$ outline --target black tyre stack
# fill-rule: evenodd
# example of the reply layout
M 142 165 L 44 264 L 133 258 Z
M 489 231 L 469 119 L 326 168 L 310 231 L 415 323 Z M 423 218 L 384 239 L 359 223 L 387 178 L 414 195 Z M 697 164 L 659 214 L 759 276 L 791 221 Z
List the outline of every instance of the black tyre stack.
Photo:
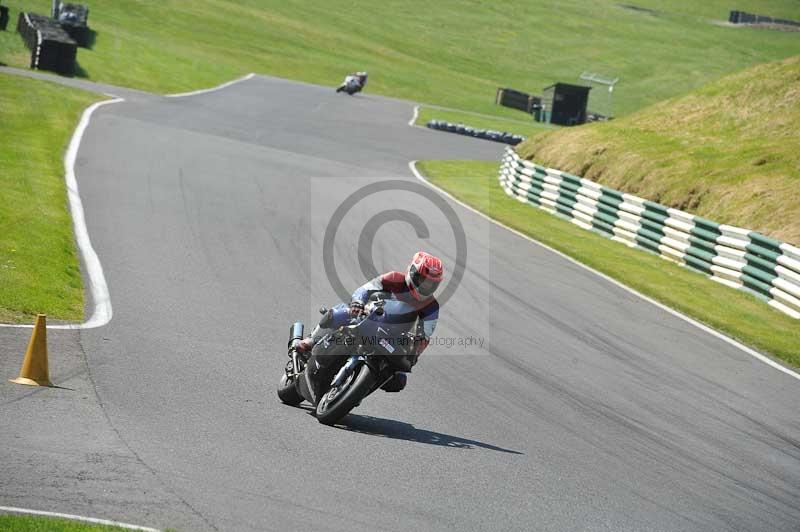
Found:
M 9 7 L 0 5 L 0 31 L 4 31 L 7 29 L 7 25 L 9 20 Z
M 18 17 L 17 30 L 26 46 L 31 52 L 30 68 L 36 68 L 36 64 L 38 45 L 38 33 L 35 25 L 27 13 L 20 13 L 19 17 Z
M 77 51 L 77 43 L 61 26 L 58 22 L 48 17 L 31 13 L 20 13 L 17 29 L 31 53 L 31 68 L 54 71 L 66 75 L 73 75 L 75 71 L 75 62 Z
M 525 136 L 492 130 L 478 129 L 462 124 L 454 124 L 449 122 L 437 120 L 431 120 L 426 124 L 428 128 L 437 130 L 444 131 L 507 144 L 514 146 L 525 140 Z

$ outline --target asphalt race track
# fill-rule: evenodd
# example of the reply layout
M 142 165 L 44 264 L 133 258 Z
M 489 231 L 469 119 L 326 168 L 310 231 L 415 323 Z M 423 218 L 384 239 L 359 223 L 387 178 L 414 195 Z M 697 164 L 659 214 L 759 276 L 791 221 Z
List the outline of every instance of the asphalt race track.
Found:
M 338 427 L 322 427 L 306 409 L 283 406 L 273 392 L 284 363 L 287 328 L 297 318 L 312 324 L 314 308 L 338 298 L 323 270 L 323 235 L 334 211 L 359 187 L 392 179 L 415 183 L 407 162 L 428 159 L 499 159 L 503 145 L 408 126 L 412 104 L 365 94 L 347 98 L 328 88 L 257 76 L 216 92 L 179 98 L 138 95 L 96 111 L 82 142 L 76 169 L 91 239 L 105 270 L 114 311 L 112 322 L 98 329 L 51 332 L 52 351 L 74 353 L 74 372 L 53 377 L 69 390 L 35 391 L 0 385 L 0 504 L 81 514 L 180 530 L 597 530 L 620 531 L 749 530 L 798 531 L 800 527 L 800 382 L 568 261 L 501 228 L 450 201 L 457 225 L 420 191 L 383 191 L 357 204 L 340 223 L 333 260 L 342 283 L 350 290 L 365 281 L 359 262 L 374 260 L 377 270 L 402 268 L 420 247 L 441 254 L 449 267 L 455 262 L 458 225 L 466 234 L 467 256 L 463 280 L 443 307 L 437 335 L 453 343 L 431 346 L 415 369 L 403 394 L 373 394 Z M 357 244 L 365 226 L 377 234 L 370 251 Z M 406 219 L 424 221 L 428 230 L 420 239 Z

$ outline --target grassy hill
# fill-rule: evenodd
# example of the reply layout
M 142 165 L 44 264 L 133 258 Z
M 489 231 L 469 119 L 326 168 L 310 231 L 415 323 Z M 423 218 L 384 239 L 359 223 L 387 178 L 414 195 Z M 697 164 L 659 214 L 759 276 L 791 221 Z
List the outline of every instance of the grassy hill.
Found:
M 687 2 L 683 0 L 585 0 L 491 2 L 483 0 L 386 0 L 378 3 L 365 0 L 139 0 L 90 0 L 90 25 L 97 33 L 93 50 L 80 50 L 78 58 L 82 74 L 96 80 L 158 92 L 176 92 L 214 85 L 252 71 L 325 84 L 338 83 L 345 72 L 355 69 L 370 70 L 370 91 L 456 108 L 522 118 L 524 114 L 493 105 L 496 86 L 507 86 L 535 92 L 556 81 L 575 82 L 582 71 L 589 70 L 620 76 L 614 110 L 620 116 L 666 98 L 678 95 L 746 66 L 800 54 L 800 40 L 796 33 L 720 26 L 731 8 L 800 20 L 800 4 L 795 0 L 754 0 Z M 18 34 L 0 32 L 0 61 L 20 67 L 27 64 Z M 7 0 L 15 18 L 20 9 L 48 13 L 51 0 Z
M 799 56 L 779 62 L 761 65 L 727 77 L 682 97 L 668 100 L 616 121 L 539 134 L 517 147 L 521 154 L 540 163 L 571 172 L 622 190 L 721 222 L 756 230 L 791 243 L 800 244 L 800 60 Z
M 365 68 L 371 72 L 369 91 L 471 111 L 467 113 L 435 110 L 432 117 L 476 122 L 478 126 L 535 133 L 540 127 L 523 128 L 518 121 L 495 121 L 494 117 L 524 119 L 525 114 L 493 105 L 495 88 L 502 85 L 536 92 L 555 81 L 574 81 L 584 69 L 622 77 L 615 96 L 615 113 L 625 115 L 749 66 L 800 54 L 799 34 L 722 26 L 732 5 L 724 1 L 634 0 L 637 10 L 612 0 L 511 1 L 498 3 L 481 0 L 388 0 L 379 3 L 362 0 L 87 0 L 95 41 L 91 50 L 79 50 L 79 75 L 95 80 L 157 92 L 177 92 L 211 86 L 251 71 L 333 85 L 348 71 Z M 82 292 L 63 186 L 62 151 L 81 111 L 95 96 L 33 80 L 0 75 L 0 321 L 19 320 L 43 310 L 55 318 L 76 319 L 82 315 Z M 683 141 L 722 137 L 728 142 L 708 142 L 687 160 L 716 164 L 719 182 L 725 181 L 738 203 L 708 201 L 714 195 L 690 182 L 703 174 L 666 157 L 668 149 L 643 153 L 663 156 L 661 165 L 672 165 L 667 177 L 675 184 L 675 196 L 635 186 L 635 175 L 655 175 L 640 162 L 599 176 L 633 176 L 626 186 L 655 199 L 670 201 L 724 221 L 748 225 L 797 242 L 797 228 L 790 229 L 792 181 L 790 147 L 799 145 L 790 127 L 798 109 L 770 113 L 750 135 L 731 118 L 717 129 L 711 115 L 696 114 L 689 106 L 682 117 L 711 122 L 686 128 L 693 136 L 676 140 L 669 150 L 687 151 Z M 569 151 L 577 168 L 582 170 L 598 138 L 608 139 L 607 157 L 642 146 L 652 149 L 670 135 L 652 129 L 660 117 L 637 118 L 562 133 L 584 139 L 589 152 Z M 13 28 L 20 10 L 49 13 L 51 0 L 5 0 L 11 11 L 10 31 L 0 33 L 0 63 L 27 68 L 29 55 Z M 736 9 L 800 20 L 798 0 L 737 0 Z M 736 167 L 737 157 L 757 169 L 749 174 L 733 174 L 748 182 L 750 196 L 758 193 L 768 207 L 751 207 L 723 169 Z M 527 148 L 545 158 L 545 147 L 560 145 L 574 137 L 546 136 Z M 768 85 L 758 85 L 747 98 L 764 99 Z M 770 225 L 769 214 L 779 208 L 781 228 Z M 766 134 L 785 134 L 784 144 Z M 732 153 L 726 168 L 720 153 Z M 686 179 L 672 179 L 684 167 Z

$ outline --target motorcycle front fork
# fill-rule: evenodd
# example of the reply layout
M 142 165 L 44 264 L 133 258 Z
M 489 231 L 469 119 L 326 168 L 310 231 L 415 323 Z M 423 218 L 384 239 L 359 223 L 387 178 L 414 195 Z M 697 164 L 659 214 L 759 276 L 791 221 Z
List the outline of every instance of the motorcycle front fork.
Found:
M 287 364 L 285 368 L 285 372 L 288 378 L 293 379 L 297 378 L 303 371 L 306 360 L 294 349 L 292 349 L 290 355 L 291 360 Z
M 366 357 L 362 355 L 351 355 L 348 359 L 346 363 L 342 366 L 334 377 L 331 382 L 331 387 L 337 387 L 342 385 L 347 379 L 351 373 L 355 370 L 359 363 L 363 363 L 370 366 L 371 371 L 375 371 L 379 375 L 385 372 L 380 368 L 377 368 L 370 364 Z M 383 385 L 394 377 L 394 373 L 390 372 L 388 376 L 380 381 L 377 387 L 383 386 Z
M 339 370 L 333 379 L 331 383 L 332 386 L 337 387 L 341 385 L 354 370 L 357 364 L 362 361 L 366 363 L 366 358 L 362 356 L 352 355 L 347 361 Z

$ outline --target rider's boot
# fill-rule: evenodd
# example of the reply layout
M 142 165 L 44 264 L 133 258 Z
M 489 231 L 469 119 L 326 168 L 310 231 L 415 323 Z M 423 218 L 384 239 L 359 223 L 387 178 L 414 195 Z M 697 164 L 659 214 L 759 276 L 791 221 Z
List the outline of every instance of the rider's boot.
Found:
M 400 372 L 396 372 L 393 376 L 381 386 L 381 389 L 385 391 L 390 393 L 394 393 L 402 391 L 405 387 L 407 383 L 407 373 Z

